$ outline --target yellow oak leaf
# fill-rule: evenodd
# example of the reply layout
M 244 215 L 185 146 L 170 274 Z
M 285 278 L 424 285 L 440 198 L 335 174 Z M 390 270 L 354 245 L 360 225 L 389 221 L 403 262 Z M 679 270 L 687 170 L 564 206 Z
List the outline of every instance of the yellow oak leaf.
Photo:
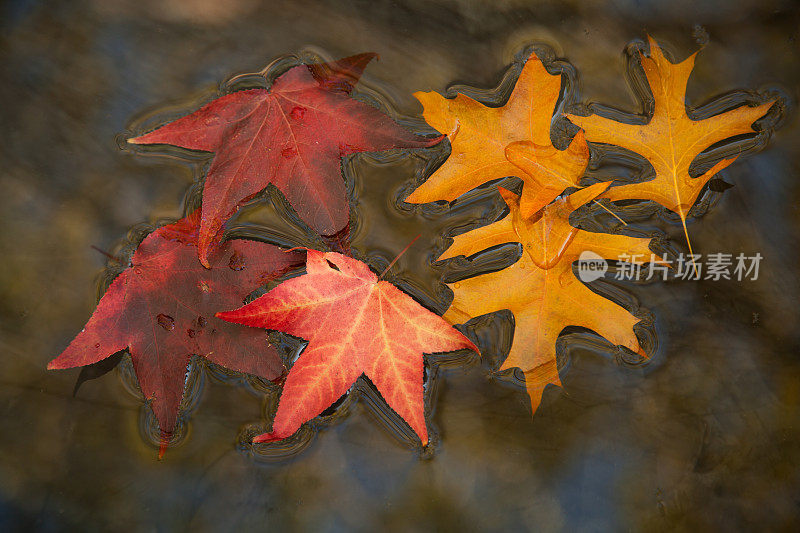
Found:
M 499 189 L 510 210 L 509 214 L 499 221 L 455 237 L 453 244 L 438 260 L 462 255 L 469 256 L 492 246 L 514 242 L 522 243 L 524 252 L 517 262 L 505 269 L 448 284 L 454 293 L 454 300 L 443 317 L 453 324 L 463 323 L 475 317 L 506 309 L 514 314 L 516 324 L 512 346 L 501 370 L 518 366 L 526 374 L 526 384 L 534 413 L 540 402 L 544 388 L 549 384 L 561 386 L 556 361 L 556 339 L 566 326 L 582 326 L 600 334 L 613 344 L 620 345 L 644 355 L 632 328 L 639 320 L 623 307 L 593 292 L 574 275 L 572 265 L 584 252 L 590 252 L 602 258 L 616 260 L 625 254 L 638 265 L 651 260 L 649 239 L 584 231 L 570 225 L 569 216 L 572 211 L 594 199 L 608 188 L 609 183 L 598 183 L 552 202 L 533 218 L 525 218 L 520 214 L 520 197 L 504 189 Z M 655 256 L 655 261 L 661 262 L 661 257 Z
M 532 54 L 526 62 L 507 103 L 501 107 L 488 107 L 463 94 L 449 100 L 435 92 L 416 92 L 415 97 L 423 104 L 425 120 L 441 133 L 447 134 L 451 145 L 451 154 L 442 166 L 438 169 L 405 200 L 410 203 L 424 203 L 442 200 L 451 201 L 480 185 L 489 181 L 509 176 L 519 176 L 524 182 L 520 204 L 520 209 L 524 216 L 530 216 L 549 203 L 569 187 L 576 186 L 588 163 L 589 153 L 584 134 L 578 133 L 566 150 L 558 150 L 552 144 L 550 137 L 551 120 L 560 94 L 561 76 L 549 74 L 536 55 Z
M 654 112 L 648 123 L 643 125 L 623 123 L 596 115 L 585 116 L 567 115 L 568 119 L 585 130 L 587 141 L 619 146 L 640 154 L 651 163 L 655 171 L 655 179 L 645 182 L 612 187 L 602 196 L 612 200 L 635 199 L 652 200 L 679 214 L 687 241 L 691 249 L 686 226 L 687 213 L 695 202 L 704 185 L 717 173 L 732 163 L 736 158 L 722 160 L 701 176 L 693 178 L 689 175 L 689 167 L 699 154 L 716 143 L 741 134 L 753 133 L 752 124 L 767 113 L 774 100 L 754 107 L 742 106 L 702 120 L 692 120 L 686 113 L 686 85 L 694 66 L 696 53 L 679 63 L 674 64 L 667 60 L 655 40 L 649 37 L 650 57 L 640 56 L 642 66 L 654 98 Z

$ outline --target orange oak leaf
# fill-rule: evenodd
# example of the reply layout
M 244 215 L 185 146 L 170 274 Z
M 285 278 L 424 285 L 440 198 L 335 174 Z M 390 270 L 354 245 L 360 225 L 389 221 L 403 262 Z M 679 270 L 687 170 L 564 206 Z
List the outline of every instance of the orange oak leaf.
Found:
M 515 332 L 510 352 L 500 370 L 519 366 L 525 374 L 533 411 L 537 410 L 544 388 L 549 384 L 560 385 L 555 349 L 556 339 L 566 326 L 582 326 L 598 333 L 614 344 L 621 345 L 644 355 L 632 328 L 639 321 L 624 308 L 592 291 L 574 276 L 572 265 L 583 252 L 591 252 L 597 257 L 615 260 L 626 253 L 638 265 L 650 259 L 649 239 L 588 232 L 571 226 L 568 219 L 571 212 L 599 195 L 608 187 L 609 183 L 598 183 L 553 202 L 532 218 L 521 217 L 519 196 L 503 188 L 499 189 L 511 212 L 499 221 L 455 237 L 453 244 L 438 260 L 462 255 L 469 256 L 490 247 L 506 243 L 519 242 L 523 247 L 522 256 L 516 263 L 502 270 L 448 284 L 454 293 L 454 299 L 444 318 L 454 324 L 464 323 L 472 318 L 500 310 L 510 310 L 515 316 Z
M 423 203 L 441 200 L 451 201 L 483 183 L 508 176 L 519 176 L 524 182 L 520 204 L 522 216 L 530 216 L 549 203 L 566 189 L 577 185 L 588 163 L 589 150 L 582 132 L 578 133 L 565 151 L 557 150 L 550 139 L 551 120 L 560 94 L 561 76 L 549 74 L 536 55 L 532 54 L 525 64 L 507 103 L 499 108 L 488 107 L 461 93 L 449 100 L 434 92 L 419 92 L 414 95 L 423 104 L 425 121 L 449 137 L 452 151 L 445 163 L 438 169 L 405 200 L 410 203 Z
M 687 241 L 691 250 L 686 223 L 687 214 L 704 186 L 713 176 L 733 162 L 735 158 L 721 160 L 701 176 L 692 178 L 688 168 L 699 154 L 714 144 L 738 135 L 753 133 L 752 124 L 766 113 L 775 102 L 771 101 L 754 107 L 742 106 L 702 120 L 691 120 L 686 111 L 686 86 L 694 65 L 696 53 L 679 63 L 674 64 L 667 60 L 655 40 L 649 37 L 650 57 L 639 56 L 654 99 L 654 112 L 648 123 L 643 125 L 623 123 L 596 115 L 585 116 L 567 115 L 568 119 L 585 130 L 587 141 L 619 146 L 640 154 L 651 163 L 655 171 L 655 178 L 650 181 L 619 186 L 610 188 L 603 196 L 612 200 L 635 199 L 652 200 L 679 214 Z
M 410 133 L 376 108 L 348 96 L 374 54 L 360 54 L 331 63 L 295 66 L 277 78 L 270 89 L 249 89 L 222 96 L 191 114 L 129 141 L 135 144 L 170 144 L 194 150 L 215 152 L 204 186 L 199 251 L 200 262 L 209 267 L 207 258 L 219 230 L 240 206 L 271 183 L 280 189 L 300 217 L 321 235 L 332 235 L 346 226 L 349 220 L 349 205 L 341 169 L 341 157 L 352 153 L 404 148 L 428 147 L 442 138 L 424 138 Z
M 188 364 L 192 354 L 200 355 L 221 366 L 272 380 L 280 377 L 284 370 L 280 354 L 268 342 L 264 332 L 229 324 L 214 317 L 216 311 L 240 304 L 249 293 L 294 265 L 302 264 L 302 253 L 284 252 L 272 245 L 248 240 L 231 240 L 216 249 L 210 260 L 210 269 L 204 268 L 197 259 L 199 212 L 195 211 L 192 215 L 175 223 L 159 228 L 144 239 L 131 259 L 131 265 L 114 280 L 84 328 L 61 354 L 48 364 L 48 369 L 62 369 L 92 364 L 128 348 L 143 395 L 151 402 L 161 431 L 161 456 L 165 450 L 176 424 Z
M 295 433 L 303 423 L 317 416 L 344 394 L 363 373 L 370 379 L 389 406 L 407 422 L 425 445 L 428 441 L 423 402 L 423 354 L 465 349 L 478 350 L 469 340 L 439 316 L 424 308 L 389 282 L 383 281 L 361 261 L 336 253 L 307 250 L 307 274 L 284 282 L 266 294 L 237 310 L 217 313 L 218 318 L 250 326 L 272 329 L 307 339 L 309 344 L 294 364 L 287 377 L 271 432 L 256 437 L 253 442 L 267 442 L 284 439 Z

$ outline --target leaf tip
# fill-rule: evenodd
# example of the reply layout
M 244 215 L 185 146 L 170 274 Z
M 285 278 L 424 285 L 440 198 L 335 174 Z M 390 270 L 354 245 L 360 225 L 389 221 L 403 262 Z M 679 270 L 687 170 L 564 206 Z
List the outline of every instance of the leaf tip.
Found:
M 457 324 L 461 324 L 465 323 L 471 319 L 472 317 L 467 313 L 458 309 L 451 304 L 450 308 L 441 316 L 447 322 L 453 325 Z M 453 289 L 455 284 L 447 284 L 448 288 Z
M 280 440 L 284 438 L 279 436 L 274 432 L 270 433 L 264 433 L 253 437 L 252 442 L 253 444 L 274 442 Z
M 535 51 L 532 51 L 526 60 L 526 63 L 530 61 L 541 61 Z
M 211 266 L 209 259 L 209 253 L 208 246 L 204 244 L 202 238 L 198 248 L 198 257 L 199 261 L 203 267 L 210 270 Z
M 58 370 L 71 368 L 75 366 L 81 366 L 79 365 L 72 364 L 67 361 L 62 361 L 63 354 L 49 362 L 46 367 L 47 370 Z
M 451 251 L 452 245 L 451 247 L 447 249 L 439 256 L 433 262 L 437 262 L 441 261 L 455 257 L 455 256 Z
M 423 105 L 423 109 L 428 110 L 438 99 L 442 99 L 441 95 L 434 91 L 418 91 L 413 93 L 413 96 Z
M 252 326 L 252 324 L 246 320 L 245 316 L 240 311 L 244 308 L 239 308 L 234 310 L 217 312 L 213 315 L 217 318 L 227 322 Z
M 171 433 L 166 432 L 162 431 L 161 433 L 159 446 L 158 459 L 159 461 L 162 460 L 165 454 L 170 443 L 171 437 Z
M 416 188 L 411 194 L 409 194 L 403 202 L 414 204 L 426 203 L 424 199 L 422 198 L 420 193 L 419 195 L 420 188 Z
M 519 195 L 501 186 L 498 186 L 497 189 L 499 193 L 507 205 L 510 207 L 514 204 L 519 200 Z
M 465 348 L 475 352 L 479 357 L 482 357 L 482 354 L 480 350 L 477 345 L 464 335 L 462 334 L 463 335 L 467 345 Z
M 570 150 L 573 146 L 582 150 L 585 148 L 588 154 L 588 147 L 586 139 L 586 134 L 583 128 L 580 128 L 573 138 L 572 142 L 570 144 L 569 148 Z

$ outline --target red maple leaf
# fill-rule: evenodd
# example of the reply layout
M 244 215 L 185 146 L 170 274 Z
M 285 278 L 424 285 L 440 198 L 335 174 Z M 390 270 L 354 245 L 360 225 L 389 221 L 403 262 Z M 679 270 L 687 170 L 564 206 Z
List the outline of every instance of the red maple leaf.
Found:
M 478 350 L 472 342 L 437 315 L 424 308 L 389 282 L 383 281 L 361 261 L 336 253 L 307 250 L 307 274 L 284 282 L 271 291 L 237 310 L 216 314 L 222 319 L 251 326 L 272 329 L 307 339 L 309 344 L 292 367 L 287 377 L 271 432 L 256 437 L 253 442 L 266 442 L 283 439 L 295 433 L 303 423 L 317 416 L 344 394 L 363 373 L 371 380 L 389 406 L 405 420 L 426 445 L 428 440 L 423 403 L 423 354 L 465 349 Z
M 329 235 L 341 230 L 349 221 L 349 205 L 341 172 L 341 157 L 351 153 L 432 146 L 442 138 L 421 138 L 405 130 L 376 108 L 348 97 L 367 64 L 376 54 L 360 54 L 331 63 L 295 66 L 277 78 L 270 89 L 251 89 L 232 93 L 217 99 L 193 113 L 142 136 L 130 139 L 134 144 L 169 144 L 195 150 L 215 152 L 205 183 L 199 244 L 199 256 L 204 265 L 218 231 L 241 205 L 271 183 L 278 187 L 301 218 L 320 234 Z
M 302 263 L 302 254 L 295 252 L 286 253 L 269 244 L 244 240 L 227 241 L 212 254 L 210 270 L 205 268 L 197 261 L 199 211 L 191 216 L 156 230 L 145 238 L 134 253 L 130 266 L 117 277 L 102 298 L 86 326 L 60 355 L 48 364 L 48 369 L 60 369 L 88 365 L 104 359 L 121 350 L 128 348 L 143 395 L 150 400 L 161 430 L 161 457 L 165 450 L 176 424 L 179 405 L 183 394 L 186 370 L 192 354 L 200 355 L 224 367 L 272 380 L 281 376 L 284 370 L 280 354 L 269 345 L 265 333 L 224 322 L 214 317 L 215 311 L 241 304 L 246 296 L 268 280 L 279 275 L 292 266 Z

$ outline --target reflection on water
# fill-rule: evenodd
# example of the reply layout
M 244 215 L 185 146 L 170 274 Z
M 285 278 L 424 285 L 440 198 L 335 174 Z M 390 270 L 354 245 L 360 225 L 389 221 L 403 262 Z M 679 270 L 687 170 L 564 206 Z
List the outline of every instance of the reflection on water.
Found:
M 452 81 L 488 89 L 500 83 L 515 55 L 532 43 L 543 43 L 574 67 L 574 102 L 597 102 L 640 113 L 625 82 L 625 44 L 649 31 L 676 58 L 684 58 L 708 38 L 688 86 L 688 101 L 698 105 L 737 88 L 780 89 L 797 99 L 797 9 L 767 0 L 736 3 L 656 2 L 461 2 L 236 2 L 140 3 L 84 1 L 49 5 L 10 1 L 1 8 L 2 105 L 0 273 L 0 525 L 14 527 L 103 529 L 324 528 L 426 527 L 574 529 L 787 526 L 797 517 L 800 383 L 798 296 L 798 128 L 791 110 L 766 149 L 735 162 L 722 176 L 735 187 L 706 195 L 688 226 L 697 250 L 764 255 L 759 281 L 607 283 L 605 288 L 653 321 L 639 332 L 652 360 L 626 360 L 593 335 L 576 331 L 560 339 L 563 389 L 549 388 L 534 418 L 518 374 L 495 372 L 507 352 L 513 330 L 508 313 L 478 318 L 469 327 L 485 350 L 485 358 L 458 355 L 427 366 L 435 444 L 421 454 L 365 383 L 283 451 L 271 455 L 246 444 L 276 409 L 277 386 L 198 361 L 192 365 L 176 444 L 159 463 L 151 441 L 153 423 L 127 363 L 72 392 L 78 372 L 45 372 L 44 367 L 84 324 L 97 301 L 92 286 L 102 289 L 115 273 L 90 244 L 123 258 L 131 251 L 118 240 L 133 226 L 126 242 L 136 244 L 154 224 L 197 206 L 200 191 L 192 181 L 203 173 L 208 157 L 185 158 L 185 153 L 147 157 L 120 150 L 126 124 L 177 116 L 212 95 L 232 73 L 258 70 L 275 57 L 304 48 L 338 57 L 364 51 L 380 52 L 381 61 L 369 67 L 360 94 L 412 118 L 422 111 L 410 94 L 418 90 L 444 91 Z M 447 147 L 411 155 L 357 156 L 344 163 L 355 196 L 352 252 L 380 271 L 418 232 L 423 236 L 392 270 L 392 280 L 431 309 L 442 312 L 452 297 L 438 280 L 454 281 L 467 269 L 489 272 L 515 259 L 516 247 L 503 247 L 478 260 L 431 264 L 453 236 L 502 214 L 503 205 L 489 187 L 474 191 L 451 206 L 411 206 L 400 202 Z M 278 244 L 320 245 L 298 224 L 285 224 L 286 203 L 254 202 L 233 223 L 232 234 L 267 235 Z M 680 225 L 660 208 L 639 204 L 626 207 L 624 218 L 644 231 L 666 231 L 665 245 L 681 247 Z M 601 153 L 604 165 L 591 171 L 636 179 L 640 162 Z M 581 222 L 612 228 L 615 220 L 588 212 Z M 288 359 L 302 346 L 295 339 L 279 337 Z

